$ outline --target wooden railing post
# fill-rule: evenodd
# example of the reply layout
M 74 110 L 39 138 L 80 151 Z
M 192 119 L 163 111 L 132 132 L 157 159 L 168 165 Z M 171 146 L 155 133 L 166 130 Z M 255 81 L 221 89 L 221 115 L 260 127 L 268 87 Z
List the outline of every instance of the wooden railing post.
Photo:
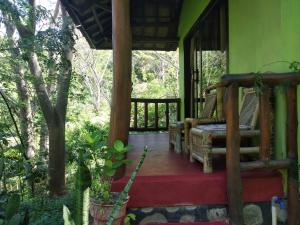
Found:
M 287 140 L 288 158 L 292 161 L 288 170 L 288 225 L 299 225 L 300 221 L 299 216 L 299 209 L 300 211 L 299 203 L 298 170 L 297 133 L 298 122 L 297 115 L 297 85 L 290 85 L 287 91 L 287 109 L 288 113 L 287 120 Z
M 158 104 L 156 101 L 155 106 L 155 129 L 158 129 Z
M 260 134 L 260 159 L 263 160 L 269 160 L 270 156 L 271 142 L 271 104 L 270 106 L 271 89 L 267 86 L 265 86 L 262 91 L 259 98 L 259 108 Z
M 181 114 L 180 109 L 181 108 L 180 105 L 181 104 L 179 98 L 177 101 L 176 107 L 177 117 L 177 121 L 180 121 L 181 117 L 180 112 Z
M 166 113 L 165 111 L 166 117 L 166 127 L 169 127 L 169 104 L 167 101 L 166 106 Z
M 227 190 L 229 209 L 230 225 L 243 225 L 243 212 L 242 189 L 242 184 L 240 172 L 240 154 L 239 150 L 240 146 L 239 120 L 238 101 L 238 87 L 236 83 L 234 83 L 229 86 L 228 91 L 227 111 L 226 115 L 227 127 L 227 134 L 226 138 L 227 150 L 226 157 L 227 179 Z
M 170 122 L 170 118 L 174 118 L 175 116 L 178 120 L 180 117 L 180 99 L 176 98 L 172 99 L 173 98 L 167 99 L 145 99 L 133 98 L 132 97 L 131 102 L 134 108 L 135 109 L 130 111 L 134 114 L 132 115 L 131 116 L 131 121 L 133 120 L 134 121 L 133 126 L 131 123 L 130 130 L 131 131 L 167 131 Z M 150 118 L 152 120 L 154 119 L 154 121 L 150 121 L 149 120 L 149 104 L 154 104 L 155 108 L 154 109 L 154 117 Z M 142 118 L 137 117 L 141 112 L 138 111 L 138 104 L 139 104 L 143 105 L 144 109 L 143 116 Z M 165 118 L 161 114 L 162 118 L 159 117 L 159 107 L 164 107 L 165 105 Z M 170 104 L 176 104 L 176 112 L 170 111 Z M 160 119 L 165 119 L 166 125 L 164 126 L 159 126 L 159 123 Z M 140 126 L 139 124 L 142 124 L 144 121 L 144 126 Z M 138 120 L 140 119 L 141 121 Z
M 146 101 L 144 104 L 144 127 L 147 128 L 148 126 L 148 104 Z
M 138 125 L 137 113 L 138 111 L 137 105 L 137 101 L 134 101 L 134 128 L 137 129 Z

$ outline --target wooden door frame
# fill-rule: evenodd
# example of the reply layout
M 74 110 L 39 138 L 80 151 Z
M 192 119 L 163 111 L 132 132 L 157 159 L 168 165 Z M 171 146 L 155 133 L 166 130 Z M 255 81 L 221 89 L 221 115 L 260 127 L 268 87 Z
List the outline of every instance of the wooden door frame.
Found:
M 184 101 L 184 116 L 185 118 L 192 117 L 192 113 L 191 109 L 192 105 L 192 100 L 190 95 L 191 91 L 191 77 L 192 79 L 191 72 L 192 72 L 190 66 L 191 60 L 190 55 L 191 41 L 193 36 L 197 31 L 199 29 L 200 25 L 215 7 L 219 4 L 220 4 L 224 3 L 225 5 L 226 14 L 225 29 L 227 30 L 225 38 L 226 47 L 226 59 L 227 63 L 226 67 L 227 73 L 229 70 L 229 33 L 228 4 L 228 0 L 212 0 L 201 14 L 188 33 L 184 39 L 184 43 L 183 41 L 184 47 Z

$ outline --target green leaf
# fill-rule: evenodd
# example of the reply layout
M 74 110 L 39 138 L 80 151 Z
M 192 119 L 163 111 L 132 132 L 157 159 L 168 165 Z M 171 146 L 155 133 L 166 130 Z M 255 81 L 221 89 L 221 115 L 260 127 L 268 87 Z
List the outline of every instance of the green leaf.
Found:
M 131 218 L 125 217 L 124 221 L 124 225 L 130 225 L 130 219 Z
M 75 225 L 75 223 L 71 216 L 71 214 L 68 208 L 64 205 L 63 206 L 63 213 L 64 225 Z
M 124 143 L 122 141 L 118 140 L 117 139 L 114 143 L 114 147 L 117 151 L 122 152 L 124 149 Z
M 4 170 L 4 160 L 2 157 L 0 160 L 0 180 L 1 180 Z
M 8 225 L 19 225 L 21 221 L 21 215 L 20 214 L 16 214 L 9 220 Z
M 132 162 L 132 160 L 125 159 L 124 161 L 123 159 L 123 163 L 127 165 L 131 164 Z
M 111 177 L 114 176 L 116 171 L 114 170 L 109 170 L 107 171 L 106 172 L 107 176 Z
M 95 141 L 89 133 L 85 133 L 84 136 L 85 141 L 89 144 L 92 145 L 96 142 Z
M 130 213 L 125 216 L 131 219 L 131 220 L 135 220 L 136 219 L 136 215 L 132 213 Z
M 113 165 L 113 169 L 116 169 L 120 167 L 123 163 L 119 161 L 118 162 L 114 162 Z
M 131 223 L 132 220 L 133 222 L 136 218 L 136 215 L 135 215 L 131 213 L 129 214 L 127 214 L 124 220 L 124 225 L 130 225 Z
M 109 168 L 112 168 L 113 167 L 113 163 L 112 160 L 106 160 L 105 162 L 105 166 Z
M 103 198 L 106 203 L 110 198 L 110 193 L 108 191 L 104 191 L 103 194 Z
M 5 218 L 8 220 L 10 220 L 17 212 L 19 208 L 20 204 L 20 196 L 16 194 L 13 195 L 9 198 L 7 206 L 5 212 Z

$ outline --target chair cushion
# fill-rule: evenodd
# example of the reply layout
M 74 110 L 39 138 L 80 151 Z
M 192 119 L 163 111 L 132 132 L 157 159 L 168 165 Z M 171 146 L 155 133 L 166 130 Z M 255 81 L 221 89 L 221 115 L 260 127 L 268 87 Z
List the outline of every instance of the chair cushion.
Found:
M 208 124 L 206 125 L 200 125 L 196 127 L 198 129 L 208 131 L 226 131 L 226 124 Z M 242 130 L 250 130 L 251 128 L 251 126 L 243 125 L 239 125 L 239 129 Z

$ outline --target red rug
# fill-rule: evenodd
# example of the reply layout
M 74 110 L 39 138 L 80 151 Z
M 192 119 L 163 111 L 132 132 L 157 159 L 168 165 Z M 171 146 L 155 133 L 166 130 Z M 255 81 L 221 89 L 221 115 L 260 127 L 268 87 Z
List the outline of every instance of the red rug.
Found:
M 129 193 L 130 196 L 129 207 L 143 207 L 166 206 L 170 206 L 188 204 L 195 204 L 199 205 L 204 204 L 227 204 L 226 181 L 225 172 L 215 172 L 215 173 L 208 175 L 201 173 L 197 174 L 162 176 L 137 176 Z M 248 173 L 250 172 L 242 174 L 243 190 L 243 198 L 245 202 L 253 202 L 270 201 L 273 196 L 283 196 L 282 179 L 280 175 L 276 173 L 264 172 Z M 113 182 L 112 191 L 122 191 L 129 177 L 125 177 L 121 179 Z
M 133 146 L 132 150 L 128 153 L 128 158 L 134 162 L 128 166 L 126 172 L 126 176 L 119 180 L 113 182 L 112 191 L 122 191 L 131 173 L 134 169 L 142 152 L 143 146 L 147 145 L 151 150 L 148 154 L 142 167 L 130 191 L 130 196 L 129 207 L 143 207 L 170 206 L 188 204 L 227 204 L 225 165 L 225 159 L 221 157 L 213 160 L 214 173 L 204 175 L 201 163 L 190 163 L 187 158 L 169 150 L 168 135 L 164 134 L 154 134 L 130 135 L 130 142 Z M 283 196 L 283 190 L 282 179 L 279 173 L 265 172 L 248 172 L 242 174 L 243 188 L 243 196 L 245 202 L 253 202 L 270 201 L 274 195 Z

